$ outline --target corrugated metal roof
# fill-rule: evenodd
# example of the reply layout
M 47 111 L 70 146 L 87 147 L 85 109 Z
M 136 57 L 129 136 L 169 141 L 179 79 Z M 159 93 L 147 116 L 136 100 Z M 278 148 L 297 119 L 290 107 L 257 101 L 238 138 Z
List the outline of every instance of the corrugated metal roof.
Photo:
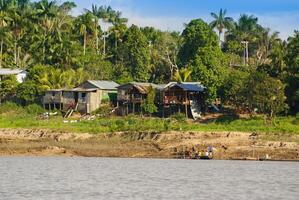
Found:
M 134 87 L 141 93 L 144 94 L 148 93 L 149 86 L 150 87 L 151 87 L 155 89 L 159 89 L 161 86 L 156 84 L 143 82 L 132 82 L 125 84 L 124 84 L 117 87 L 121 89 L 126 89 Z
M 26 70 L 16 69 L 2 68 L 0 68 L 0 75 L 16 75 L 21 73 L 25 71 Z
M 93 92 L 97 90 L 96 88 L 84 89 L 86 88 L 75 88 L 71 89 L 50 89 L 45 92 Z
M 100 89 L 107 90 L 116 90 L 119 85 L 120 84 L 118 84 L 113 81 L 108 81 L 92 80 L 88 80 L 89 83 L 95 86 Z
M 186 91 L 199 92 L 203 92 L 205 89 L 205 87 L 201 85 L 193 84 L 179 83 L 181 84 L 176 84 L 176 85 Z

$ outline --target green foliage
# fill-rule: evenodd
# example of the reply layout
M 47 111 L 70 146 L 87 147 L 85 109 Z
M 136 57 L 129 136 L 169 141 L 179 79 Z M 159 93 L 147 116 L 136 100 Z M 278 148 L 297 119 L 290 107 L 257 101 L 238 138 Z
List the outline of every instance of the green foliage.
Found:
M 133 25 L 132 25 L 127 31 L 124 37 L 124 41 L 123 42 L 119 48 L 119 59 L 123 60 L 126 66 L 130 68 L 130 71 L 131 75 L 135 81 L 146 81 L 150 78 L 149 69 L 150 62 L 149 45 L 146 38 L 142 32 L 137 26 Z
M 246 92 L 247 92 L 247 97 L 249 105 L 251 109 L 257 108 L 259 112 L 265 113 L 271 118 L 272 118 L 278 113 L 283 111 L 288 107 L 285 103 L 286 98 L 284 92 L 284 87 L 285 87 L 280 80 L 273 78 L 261 73 L 255 73 L 257 74 L 252 74 L 249 79 Z
M 18 113 L 23 111 L 22 107 L 21 107 L 15 103 L 8 101 L 7 102 L 0 104 L 0 114 L 4 114 L 8 112 L 14 112 Z
M 15 96 L 17 87 L 19 83 L 17 81 L 16 77 L 12 75 L 11 76 L 7 76 L 3 78 L 0 82 L 0 99 L 7 99 L 12 97 Z
M 200 82 L 208 88 L 209 96 L 209 100 L 212 100 L 216 98 L 218 90 L 222 84 L 226 74 L 226 68 L 228 65 L 227 61 L 224 55 L 221 51 L 219 45 L 219 41 L 216 34 L 205 22 L 200 19 L 196 20 L 193 20 L 188 24 L 183 32 L 182 36 L 184 37 L 184 43 L 179 53 L 180 60 L 183 64 L 187 64 L 193 72 L 192 76 L 192 80 Z
M 25 109 L 28 114 L 36 115 L 44 113 L 45 111 L 40 105 L 36 104 L 31 104 L 27 106 L 26 105 Z
M 246 95 L 246 84 L 248 80 L 249 74 L 250 76 L 249 72 L 241 71 L 243 70 L 234 69 L 230 69 L 227 77 L 225 80 L 220 93 L 223 100 L 226 104 L 233 105 L 239 107 L 246 107 L 247 102 Z
M 241 92 L 245 86 L 245 76 L 252 74 L 256 69 L 282 81 L 286 86 L 285 92 L 288 104 L 292 113 L 299 111 L 299 57 L 299 33 L 297 32 L 285 42 L 278 38 L 278 33 L 260 25 L 256 16 L 241 14 L 239 19 L 234 22 L 232 18 L 226 16 L 226 9 L 221 9 L 219 13 L 211 13 L 213 19 L 209 25 L 201 19 L 192 20 L 186 27 L 182 34 L 175 32 L 163 31 L 150 27 L 140 28 L 134 25 L 128 28 L 126 23 L 128 19 L 122 17 L 122 13 L 107 6 L 92 5 L 90 10 L 85 10 L 77 16 L 72 15 L 75 4 L 71 2 L 47 1 L 43 0 L 37 1 L 2 1 L 0 15 L 0 68 L 19 68 L 28 70 L 28 77 L 25 83 L 18 86 L 12 78 L 4 78 L 0 85 L 0 98 L 10 98 L 16 95 L 26 104 L 37 100 L 44 90 L 56 88 L 72 88 L 87 79 L 111 79 L 121 84 L 133 81 L 138 81 L 160 83 L 167 83 L 173 79 L 180 81 L 198 81 L 208 88 L 209 101 L 213 101 L 216 97 L 223 97 L 224 101 L 239 106 L 248 105 L 247 97 Z M 242 41 L 249 41 L 249 60 L 243 65 L 244 45 Z M 219 47 L 219 38 L 212 28 L 217 28 L 219 35 L 224 34 L 224 42 Z M 101 21 L 104 21 L 110 25 L 108 30 L 102 30 Z M 247 66 L 246 70 L 237 71 L 240 66 Z M 151 112 L 155 110 L 154 108 L 145 108 Z
M 149 87 L 147 97 L 143 103 L 142 101 L 141 108 L 145 113 L 152 114 L 156 112 L 157 112 L 157 108 L 155 104 L 155 100 L 156 92 L 154 88 L 153 87 Z
M 206 47 L 214 47 L 219 49 L 219 41 L 217 36 L 215 32 L 211 29 L 209 25 L 202 20 L 200 19 L 195 19 L 197 20 L 192 20 L 186 27 L 182 34 L 183 40 L 183 44 L 179 52 L 179 59 L 181 64 L 187 66 L 190 61 L 194 60 L 201 48 Z
M 101 105 L 98 109 L 93 112 L 93 114 L 96 114 L 101 116 L 105 116 L 109 115 L 110 111 L 111 113 L 112 107 L 108 104 L 103 104 L 105 105 Z
M 220 9 L 220 11 L 218 15 L 214 13 L 211 13 L 211 15 L 214 19 L 210 24 L 211 27 L 213 28 L 217 28 L 217 29 L 219 33 L 219 40 L 221 36 L 225 29 L 231 29 L 233 26 L 233 19 L 230 17 L 226 17 L 227 10 Z
M 299 112 L 299 32 L 295 30 L 295 34 L 294 36 L 289 38 L 288 41 L 286 57 L 287 71 L 286 79 L 287 85 L 286 92 L 288 100 L 288 102 L 290 106 L 295 112 Z
M 17 97 L 22 100 L 25 104 L 34 103 L 39 98 L 41 94 L 39 89 L 37 85 L 32 81 L 26 81 L 24 82 L 18 86 L 17 91 Z
M 182 113 L 177 113 L 171 116 L 172 120 L 173 119 L 177 122 L 182 123 L 186 122 L 186 115 Z

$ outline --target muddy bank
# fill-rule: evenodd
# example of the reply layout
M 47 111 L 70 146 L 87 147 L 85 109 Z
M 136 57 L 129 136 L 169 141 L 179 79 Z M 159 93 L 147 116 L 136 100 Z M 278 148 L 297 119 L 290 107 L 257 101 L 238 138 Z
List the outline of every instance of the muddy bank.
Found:
M 174 158 L 178 158 L 185 154 L 193 149 L 196 151 L 205 151 L 208 146 L 214 146 L 214 159 L 241 159 L 262 158 L 268 155 L 271 159 L 280 160 L 299 160 L 299 135 L 277 134 L 254 133 L 234 132 L 165 132 L 161 133 L 153 131 L 149 132 L 136 132 L 100 133 L 96 135 L 77 133 L 66 133 L 49 130 L 17 129 L 0 129 L 0 155 L 4 156 L 11 155 L 25 155 L 48 156 L 56 155 L 63 156 L 88 156 L 111 157 Z

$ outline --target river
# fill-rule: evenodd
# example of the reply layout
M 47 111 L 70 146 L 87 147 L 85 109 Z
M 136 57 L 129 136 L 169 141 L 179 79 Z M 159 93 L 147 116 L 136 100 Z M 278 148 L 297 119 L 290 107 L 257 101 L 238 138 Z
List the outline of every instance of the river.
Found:
M 57 200 L 64 199 L 111 199 L 115 200 L 124 199 L 168 199 L 172 200 L 181 199 L 293 199 L 299 200 L 299 163 L 291 162 L 264 162 L 242 161 L 186 160 L 148 159 L 97 158 L 69 157 L 0 157 L 0 200 L 45 199 Z

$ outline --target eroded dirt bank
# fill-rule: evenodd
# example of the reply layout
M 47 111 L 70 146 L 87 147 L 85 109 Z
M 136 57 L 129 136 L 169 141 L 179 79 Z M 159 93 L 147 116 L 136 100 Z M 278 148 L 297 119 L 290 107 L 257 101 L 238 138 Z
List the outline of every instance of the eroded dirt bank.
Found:
M 49 130 L 17 129 L 0 129 L 0 155 L 4 156 L 11 155 L 26 155 L 49 156 L 55 155 L 68 156 L 90 156 L 113 157 L 139 157 L 162 158 L 178 158 L 185 154 L 193 148 L 196 151 L 205 151 L 208 146 L 213 146 L 215 150 L 214 155 L 214 159 L 238 159 L 263 158 L 267 153 L 271 159 L 280 160 L 299 160 L 299 135 L 233 132 L 166 132 L 160 133 L 152 131 L 150 132 L 126 132 L 99 134 L 95 135 L 78 133 L 65 133 Z

